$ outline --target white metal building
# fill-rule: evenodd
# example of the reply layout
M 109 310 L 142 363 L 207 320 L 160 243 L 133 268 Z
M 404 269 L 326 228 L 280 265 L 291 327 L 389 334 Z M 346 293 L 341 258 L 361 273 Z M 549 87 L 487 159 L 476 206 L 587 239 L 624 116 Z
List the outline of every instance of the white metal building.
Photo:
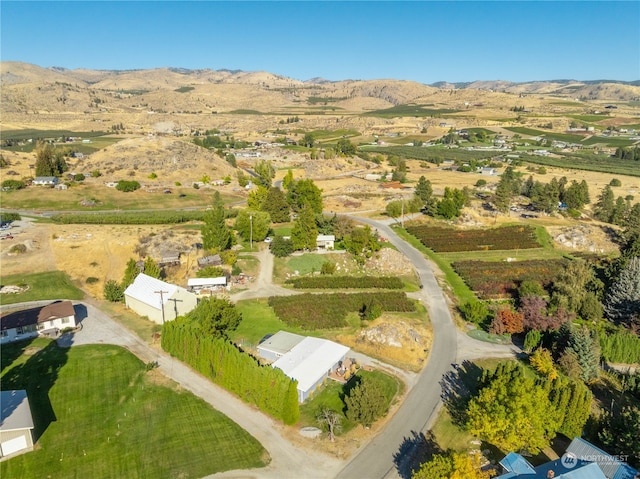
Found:
M 197 306 L 197 299 L 196 295 L 180 287 L 140 273 L 131 285 L 127 287 L 124 293 L 126 306 L 141 316 L 146 316 L 151 320 L 159 324 L 172 320 L 189 312 Z
M 302 341 L 298 342 L 292 349 L 274 362 L 272 366 L 281 369 L 287 376 L 298 381 L 298 399 L 300 403 L 304 402 L 316 389 L 320 387 L 327 377 L 341 365 L 350 349 L 347 347 L 325 339 L 310 337 L 305 337 Z

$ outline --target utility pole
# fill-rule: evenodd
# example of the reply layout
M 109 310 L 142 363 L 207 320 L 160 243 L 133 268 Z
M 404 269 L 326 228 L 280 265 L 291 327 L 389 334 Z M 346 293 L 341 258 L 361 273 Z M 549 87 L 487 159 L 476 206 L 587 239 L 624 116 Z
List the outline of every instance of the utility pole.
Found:
M 404 214 L 404 199 L 401 199 L 401 227 L 404 228 L 403 220 Z
M 251 252 L 253 248 L 252 247 L 252 214 L 250 214 L 250 246 Z
M 168 291 L 158 290 L 160 291 L 154 291 L 155 294 L 160 294 L 160 304 L 162 315 L 162 323 L 164 326 L 165 318 L 164 303 L 163 298 L 163 294 L 168 294 Z

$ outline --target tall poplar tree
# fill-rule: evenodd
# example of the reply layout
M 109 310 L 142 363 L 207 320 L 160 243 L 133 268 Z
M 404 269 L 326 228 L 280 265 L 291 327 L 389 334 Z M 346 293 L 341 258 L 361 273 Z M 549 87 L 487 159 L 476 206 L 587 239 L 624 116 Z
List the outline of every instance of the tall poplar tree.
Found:
M 225 210 L 219 192 L 216 191 L 214 197 L 212 208 L 205 213 L 204 224 L 201 229 L 202 235 L 203 249 L 218 252 L 228 249 L 232 246 L 233 240 L 230 229 L 226 224 L 226 217 Z

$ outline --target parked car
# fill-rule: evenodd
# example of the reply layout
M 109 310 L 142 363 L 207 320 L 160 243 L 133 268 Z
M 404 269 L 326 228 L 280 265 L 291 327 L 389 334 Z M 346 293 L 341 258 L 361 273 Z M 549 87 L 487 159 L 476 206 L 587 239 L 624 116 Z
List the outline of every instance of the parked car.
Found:
M 264 241 L 266 243 L 271 243 L 273 239 L 273 238 L 269 236 L 265 238 Z
M 1 237 L 0 238 L 2 240 L 9 239 L 13 239 L 14 237 L 14 236 L 10 234 L 7 234 Z

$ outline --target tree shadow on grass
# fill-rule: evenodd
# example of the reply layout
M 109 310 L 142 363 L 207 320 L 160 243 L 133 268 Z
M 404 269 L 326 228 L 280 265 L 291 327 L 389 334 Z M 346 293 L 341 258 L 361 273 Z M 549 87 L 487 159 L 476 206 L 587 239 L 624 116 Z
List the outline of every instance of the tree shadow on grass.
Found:
M 470 398 L 476 392 L 478 384 L 483 372 L 482 368 L 469 361 L 464 361 L 461 365 L 455 364 L 453 370 L 444 375 L 440 383 L 442 388 L 442 399 L 451 417 L 454 424 L 458 426 L 464 426 L 467 421 L 466 412 Z
M 444 452 L 437 443 L 432 432 L 428 431 L 426 434 L 421 432 L 411 431 L 410 437 L 405 437 L 398 450 L 394 455 L 394 463 L 399 476 L 403 479 L 410 479 L 415 471 L 417 471 L 423 463 L 431 460 L 434 455 L 439 454 L 443 454 Z
M 10 369 L 1 378 L 3 390 L 26 390 L 34 423 L 33 438 L 36 442 L 48 427 L 51 422 L 56 421 L 56 416 L 49 398 L 49 392 L 57 380 L 60 369 L 66 364 L 68 356 L 68 349 L 59 347 L 53 339 L 44 347 L 34 352 L 25 362 Z M 22 354 L 28 349 L 22 348 Z

